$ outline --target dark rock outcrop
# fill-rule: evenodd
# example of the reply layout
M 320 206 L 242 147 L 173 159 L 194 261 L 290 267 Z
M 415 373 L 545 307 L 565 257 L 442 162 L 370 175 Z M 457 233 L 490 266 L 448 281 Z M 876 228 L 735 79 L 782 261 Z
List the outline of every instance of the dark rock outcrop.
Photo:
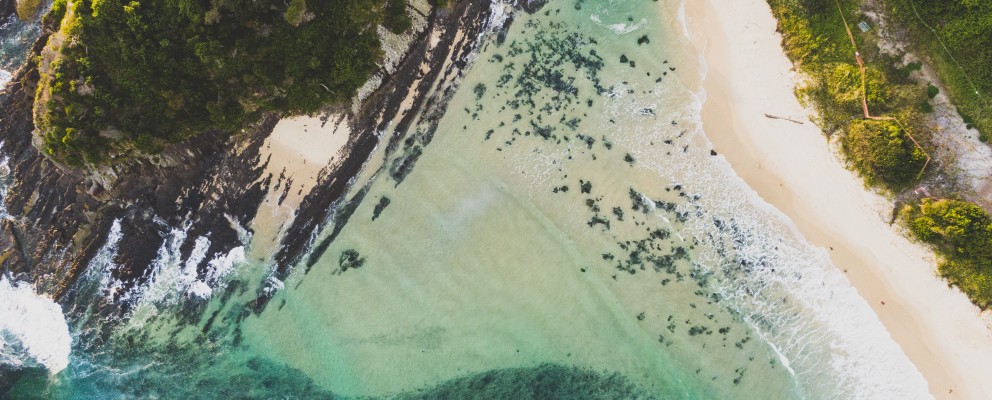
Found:
M 305 198 L 293 225 L 289 228 L 284 245 L 276 255 L 278 273 L 284 276 L 290 268 L 300 262 L 311 245 L 312 235 L 328 222 L 333 223 L 333 232 L 318 244 L 306 264 L 311 265 L 327 247 L 347 221 L 355 207 L 364 197 L 364 190 L 358 190 L 350 200 L 340 198 L 349 184 L 348 179 L 357 173 L 378 141 L 375 131 L 393 131 L 388 148 L 395 148 L 395 141 L 406 136 L 411 127 L 421 121 L 429 121 L 429 136 L 436 127 L 436 123 L 445 108 L 466 60 L 479 44 L 475 39 L 480 35 L 490 14 L 490 4 L 486 2 L 459 2 L 450 10 L 438 9 L 428 17 L 429 26 L 415 43 L 395 73 L 366 101 L 366 105 L 354 118 L 352 125 L 364 140 L 357 143 L 342 167 L 340 174 L 325 176 L 325 180 Z M 403 115 L 399 115 L 403 101 L 410 90 L 414 92 L 412 108 Z M 433 32 L 439 32 L 440 39 L 433 47 L 427 38 Z M 430 66 L 425 74 L 420 72 L 422 63 Z M 361 155 L 355 163 L 349 164 L 350 158 Z M 328 221 L 335 209 L 334 220 Z
M 6 20 L 10 16 L 16 13 L 16 0 L 0 0 L 0 20 Z
M 31 110 L 39 73 L 30 62 L 15 73 L 14 81 L 0 95 L 0 138 L 10 169 L 9 188 L 4 204 L 11 218 L 0 225 L 0 271 L 33 281 L 39 291 L 51 295 L 64 304 L 73 300 L 73 285 L 106 241 L 114 221 L 119 221 L 122 235 L 117 247 L 113 277 L 123 282 L 121 293 L 148 280 L 153 262 L 173 230 L 186 231 L 180 249 L 182 260 L 189 259 L 198 237 L 209 238 L 208 256 L 198 264 L 198 272 L 204 276 L 210 258 L 242 245 L 238 229 L 249 226 L 267 193 L 277 185 L 276 178 L 266 173 L 266 160 L 261 160 L 261 147 L 279 119 L 273 114 L 233 135 L 211 131 L 169 148 L 158 156 L 123 161 L 111 167 L 68 169 L 49 160 L 32 144 L 33 124 Z M 308 255 L 309 265 L 328 247 L 364 196 L 365 188 L 358 188 L 347 198 L 355 176 L 363 169 L 380 140 L 379 132 L 391 131 L 387 154 L 400 154 L 406 164 L 413 165 L 417 151 L 428 144 L 463 71 L 491 14 L 490 1 L 463 1 L 450 8 L 434 9 L 427 17 L 428 27 L 419 35 L 394 73 L 387 75 L 378 89 L 364 102 L 357 113 L 346 113 L 352 129 L 343 157 L 322 171 L 316 186 L 306 194 L 275 255 L 277 277 L 284 277 Z M 264 309 L 269 297 L 266 293 L 251 303 L 249 309 L 257 312 Z M 319 243 L 314 243 L 315 233 L 329 227 L 333 232 Z M 536 10 L 541 2 L 521 0 L 518 7 Z M 45 31 L 32 50 L 39 53 L 51 30 Z M 412 90 L 412 108 L 405 109 L 404 100 Z M 436 32 L 441 39 L 433 44 L 427 39 Z
M 241 134 L 229 137 L 218 132 L 210 132 L 173 147 L 153 158 L 127 161 L 115 166 L 88 170 L 67 169 L 45 158 L 31 143 L 33 127 L 30 111 L 38 72 L 29 64 L 18 71 L 10 87 L 0 95 L 0 136 L 10 169 L 9 188 L 4 204 L 11 218 L 0 227 L 0 254 L 7 255 L 2 262 L 3 270 L 32 280 L 42 292 L 61 298 L 105 241 L 107 233 L 114 220 L 120 220 L 123 234 L 116 261 L 120 266 L 117 278 L 131 286 L 147 278 L 147 269 L 164 239 L 168 227 L 189 226 L 189 242 L 201 235 L 211 235 L 211 253 L 227 251 L 236 244 L 237 235 L 225 214 L 245 225 L 253 218 L 269 181 L 260 176 L 264 168 L 258 162 L 258 149 L 277 119 L 270 116 Z M 45 37 L 34 48 L 39 49 Z

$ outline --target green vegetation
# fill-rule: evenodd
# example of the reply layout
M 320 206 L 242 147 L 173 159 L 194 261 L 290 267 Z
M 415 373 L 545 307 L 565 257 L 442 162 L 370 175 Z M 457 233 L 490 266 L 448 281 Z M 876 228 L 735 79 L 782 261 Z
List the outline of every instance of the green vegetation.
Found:
M 924 199 L 921 203 L 904 207 L 901 213 L 916 237 L 932 245 L 943 259 L 938 266 L 940 274 L 952 284 L 957 285 L 975 304 L 984 309 L 992 308 L 992 219 L 984 209 L 969 202 L 945 199 L 939 200 Z
M 56 0 L 46 20 L 62 23 L 60 31 L 53 35 L 38 62 L 42 74 L 35 105 L 35 120 L 43 139 L 44 149 L 51 157 L 71 165 L 98 164 L 137 154 L 158 152 L 165 146 L 208 130 L 234 131 L 266 112 L 310 113 L 328 105 L 347 101 L 378 67 L 382 54 L 375 27 L 388 19 L 391 31 L 400 32 L 410 27 L 397 13 L 406 13 L 403 0 L 295 0 L 284 2 L 261 2 L 250 0 L 160 0 L 156 1 L 118 0 Z
M 36 15 L 41 4 L 41 0 L 16 0 L 16 5 L 15 10 L 17 15 L 20 19 L 25 21 L 32 20 Z
M 428 3 L 433 6 L 437 7 L 441 7 L 445 8 L 453 6 L 456 2 L 461 1 L 459 0 L 428 0 Z
M 896 21 L 910 32 L 914 43 L 936 69 L 950 97 L 969 129 L 978 128 L 982 141 L 987 141 L 992 133 L 992 107 L 985 96 L 992 90 L 992 3 L 986 1 L 966 0 L 887 0 L 890 10 Z M 940 273 L 950 283 L 959 287 L 975 304 L 984 309 L 992 308 L 992 220 L 984 209 L 967 201 L 923 199 L 919 204 L 907 205 L 901 213 L 918 239 L 933 246 L 943 259 L 938 267 Z M 927 97 L 932 100 L 940 91 L 935 85 L 928 84 Z
M 294 26 L 299 26 L 303 21 L 306 14 L 307 8 L 305 0 L 291 0 L 286 10 L 283 15 L 287 23 Z
M 912 142 L 901 127 L 892 121 L 858 120 L 851 123 L 846 134 L 842 139 L 842 146 L 852 165 L 856 169 L 869 185 L 882 185 L 893 191 L 898 191 L 907 187 L 913 183 L 926 162 L 926 157 Z
M 907 126 L 899 127 L 887 122 L 865 121 L 862 106 L 862 77 L 841 15 L 834 0 L 769 0 L 783 34 L 783 45 L 788 56 L 796 63 L 797 69 L 807 77 L 807 83 L 797 91 L 802 100 L 817 111 L 817 121 L 826 133 L 840 133 L 843 152 L 868 185 L 892 191 L 904 190 L 915 182 L 926 160 L 925 150 L 919 149 L 908 137 L 911 133 L 921 146 L 927 146 L 927 130 L 918 114 L 922 112 L 926 94 L 924 88 L 908 79 L 910 72 L 920 68 L 921 64 L 911 64 L 899 69 L 894 58 L 879 53 L 873 36 L 856 30 L 855 40 L 866 65 L 864 91 L 867 104 L 873 115 L 897 116 Z M 848 21 L 859 21 L 860 1 L 842 0 L 840 4 Z
M 385 11 L 385 18 L 384 25 L 387 29 L 396 34 L 400 34 L 409 30 L 412 26 L 412 21 L 406 11 L 407 6 L 405 0 L 387 0 Z
M 967 119 L 967 123 L 980 131 L 982 140 L 987 141 L 992 133 L 992 107 L 988 97 L 992 90 L 992 16 L 992 2 L 973 0 L 887 0 L 892 15 L 911 33 L 914 42 L 928 57 L 940 76 L 952 101 L 959 106 L 959 113 Z
M 893 58 L 880 54 L 872 33 L 852 32 L 866 66 L 866 99 L 872 115 L 895 118 L 891 120 L 870 120 L 864 118 L 861 102 L 861 77 L 846 30 L 834 0 L 768 0 L 778 20 L 786 52 L 809 82 L 797 91 L 801 99 L 817 111 L 818 122 L 826 133 L 841 133 L 841 148 L 851 167 L 863 177 L 866 184 L 899 193 L 914 186 L 927 159 L 924 153 L 930 146 L 924 113 L 934 111 L 929 101 L 940 92 L 932 83 L 923 88 L 909 79 L 911 72 L 921 69 L 922 63 L 916 62 L 900 67 Z M 973 0 L 886 0 L 900 17 L 897 21 L 911 26 L 928 54 L 932 56 L 954 102 L 961 105 L 958 111 L 968 123 L 984 129 L 992 124 L 992 111 L 981 97 L 969 92 L 969 82 L 929 31 L 918 31 L 919 21 L 906 16 L 907 7 L 912 1 L 940 33 L 940 37 L 962 64 L 983 93 L 992 88 L 992 21 L 992 3 Z M 983 208 L 967 201 L 922 199 L 905 206 L 900 214 L 915 237 L 933 246 L 943 259 L 939 265 L 940 274 L 967 294 L 974 303 L 985 309 L 992 307 L 992 220 Z M 840 0 L 844 14 L 852 25 L 863 18 L 859 13 L 860 1 Z M 922 149 L 913 144 L 912 137 L 921 143 Z

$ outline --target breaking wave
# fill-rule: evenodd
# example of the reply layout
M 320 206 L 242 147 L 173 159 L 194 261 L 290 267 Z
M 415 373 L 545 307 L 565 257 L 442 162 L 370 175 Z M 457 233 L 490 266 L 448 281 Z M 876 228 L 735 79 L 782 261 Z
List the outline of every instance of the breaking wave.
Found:
M 68 367 L 72 341 L 67 324 L 60 306 L 49 298 L 36 294 L 30 284 L 14 282 L 0 275 L 0 364 L 16 368 L 42 366 L 53 375 Z
M 644 118 L 639 110 L 659 104 L 682 104 L 667 115 L 678 122 L 683 134 L 675 138 L 674 147 L 686 149 L 674 159 L 661 155 L 649 144 L 653 141 L 672 140 L 666 127 L 635 123 L 631 129 L 638 132 L 627 136 L 624 144 L 634 156 L 672 182 L 684 185 L 690 201 L 680 204 L 677 211 L 697 215 L 679 229 L 684 236 L 699 239 L 705 245 L 697 247 L 698 266 L 716 275 L 712 289 L 719 294 L 721 301 L 754 329 L 780 357 L 780 361 L 792 372 L 800 389 L 809 398 L 852 399 L 892 398 L 911 399 L 930 398 L 925 379 L 891 337 L 874 312 L 841 272 L 833 266 L 826 251 L 805 241 L 789 218 L 764 201 L 739 178 L 725 159 L 711 156 L 708 152 L 712 146 L 705 134 L 700 116 L 704 93 L 657 90 L 653 96 L 627 96 L 621 90 L 608 107 L 609 117 L 618 120 L 637 121 Z

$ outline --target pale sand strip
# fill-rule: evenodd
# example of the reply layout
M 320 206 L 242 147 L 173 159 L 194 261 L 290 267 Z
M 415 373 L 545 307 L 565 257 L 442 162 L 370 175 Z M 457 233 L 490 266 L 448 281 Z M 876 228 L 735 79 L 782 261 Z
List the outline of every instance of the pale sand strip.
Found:
M 936 398 L 971 399 L 992 398 L 992 337 L 976 306 L 935 276 L 932 252 L 910 242 L 888 225 L 882 206 L 886 201 L 865 191 L 860 181 L 833 155 L 821 131 L 804 117 L 810 113 L 794 97 L 795 76 L 780 46 L 780 35 L 775 32 L 776 22 L 765 0 L 688 0 L 687 16 L 693 29 L 703 29 L 706 43 L 705 55 L 709 68 L 704 87 L 708 97 L 703 109 L 704 129 L 720 153 L 730 162 L 737 173 L 764 199 L 790 217 L 809 241 L 830 250 L 833 263 L 844 271 L 862 296 L 870 303 L 896 341 L 928 380 L 931 392 Z M 796 118 L 807 122 L 803 125 L 764 117 L 765 113 Z
M 265 259 L 275 253 L 273 249 L 284 230 L 292 224 L 298 206 L 317 183 L 322 171 L 340 159 L 351 134 L 347 118 L 342 118 L 342 114 L 332 114 L 324 118 L 316 116 L 291 116 L 279 121 L 264 144 L 261 153 L 261 162 L 268 162 L 264 176 L 271 175 L 273 184 L 278 186 L 278 190 L 271 189 L 262 203 L 250 228 L 253 233 L 251 259 Z M 280 174 L 284 176 L 285 180 L 279 181 Z M 285 192 L 285 198 L 280 201 Z

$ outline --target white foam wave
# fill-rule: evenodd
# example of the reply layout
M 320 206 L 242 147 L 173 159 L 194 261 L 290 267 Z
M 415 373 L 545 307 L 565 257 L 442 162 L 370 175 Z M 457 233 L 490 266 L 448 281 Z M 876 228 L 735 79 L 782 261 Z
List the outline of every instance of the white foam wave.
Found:
M 589 18 L 598 25 L 605 27 L 609 29 L 616 34 L 621 35 L 629 33 L 637 30 L 648 21 L 644 18 L 643 18 L 635 24 L 633 23 L 620 23 L 610 24 L 604 23 L 598 15 L 592 14 Z
M 132 288 L 120 298 L 120 302 L 129 302 L 136 306 L 132 315 L 154 315 L 161 308 L 176 305 L 185 298 L 209 299 L 216 289 L 224 287 L 228 276 L 237 271 L 237 267 L 246 262 L 244 245 L 236 247 L 225 254 L 217 253 L 206 263 L 207 267 L 201 280 L 198 268 L 209 255 L 210 239 L 205 236 L 197 237 L 188 257 L 184 260 L 181 253 L 181 246 L 186 241 L 189 227 L 171 229 L 152 263 L 146 283 Z M 250 236 L 246 233 L 239 235 L 245 240 L 250 240 Z
M 705 244 L 697 247 L 697 262 L 718 277 L 713 289 L 719 293 L 724 303 L 736 311 L 782 358 L 782 363 L 790 367 L 802 392 L 809 398 L 861 399 L 882 398 L 916 399 L 930 397 L 925 379 L 892 339 L 875 314 L 842 273 L 832 265 L 826 252 L 806 242 L 786 215 L 766 203 L 741 181 L 723 158 L 709 156 L 711 145 L 703 132 L 699 117 L 702 93 L 693 96 L 686 88 L 674 87 L 656 91 L 647 98 L 622 94 L 607 105 L 608 118 L 634 122 L 620 141 L 641 162 L 672 182 L 682 183 L 689 198 L 699 195 L 699 200 L 681 204 L 678 211 L 701 216 L 687 220 L 680 232 Z M 678 122 L 677 126 L 649 122 L 639 111 L 648 103 L 686 105 L 660 114 Z M 668 156 L 650 143 L 675 138 L 674 148 L 687 147 L 685 152 L 674 152 Z M 717 220 L 724 228 L 717 232 L 713 229 Z
M 0 184 L 0 219 L 6 219 L 11 217 L 9 216 L 5 201 L 9 188 L 9 180 L 5 178 L 10 176 L 11 171 L 9 165 L 9 157 L 3 154 L 0 158 Z M 0 150 L 3 149 L 4 142 L 0 141 Z
M 118 249 L 118 244 L 122 237 L 120 219 L 115 219 L 111 226 L 104 244 L 90 261 L 87 270 L 91 276 L 96 275 L 99 280 L 99 291 L 105 298 L 110 298 L 123 287 L 123 283 L 112 276 L 117 267 L 113 260 L 117 253 Z
M 30 284 L 12 282 L 0 275 L 0 364 L 12 365 L 16 368 L 37 365 L 43 366 L 52 374 L 56 374 L 68 366 L 72 340 L 61 307 L 49 298 L 36 294 Z
M 5 70 L 1 69 L 0 70 L 0 90 L 4 89 L 10 81 L 11 81 L 12 77 L 11 73 Z
M 203 299 L 209 299 L 213 293 L 213 289 L 203 281 L 195 281 L 191 284 L 190 284 L 186 290 L 186 295 L 192 298 L 193 297 Z
M 236 247 L 226 254 L 220 255 L 208 262 L 208 270 L 206 274 L 205 280 L 209 285 L 218 286 L 223 284 L 223 279 L 234 271 L 237 265 L 242 264 L 246 262 L 245 249 L 243 246 Z
M 225 219 L 227 219 L 232 229 L 234 229 L 237 234 L 239 241 L 244 245 L 248 244 L 252 237 L 252 233 L 240 224 L 238 220 L 229 214 L 225 214 Z
M 273 276 L 269 276 L 265 281 L 263 289 L 264 292 L 269 295 L 273 295 L 275 293 L 284 289 L 286 284 L 281 280 Z
M 151 267 L 151 271 L 145 284 L 131 288 L 120 300 L 124 302 L 133 302 L 137 304 L 156 306 L 169 306 L 177 304 L 187 290 L 196 280 L 196 264 L 192 262 L 183 263 L 180 249 L 188 234 L 188 226 L 181 229 L 172 228 L 166 237 L 165 241 L 159 249 Z M 190 257 L 190 261 L 199 256 L 201 261 L 205 254 L 200 255 L 196 254 L 198 250 L 205 252 L 205 247 L 209 242 L 203 242 L 204 238 L 198 238 L 194 249 Z
M 490 13 L 488 19 L 482 32 L 482 34 L 487 34 L 492 33 L 493 30 L 498 29 L 505 25 L 506 21 L 512 14 L 512 9 L 509 2 L 505 0 L 501 1 L 492 1 L 490 5 Z

